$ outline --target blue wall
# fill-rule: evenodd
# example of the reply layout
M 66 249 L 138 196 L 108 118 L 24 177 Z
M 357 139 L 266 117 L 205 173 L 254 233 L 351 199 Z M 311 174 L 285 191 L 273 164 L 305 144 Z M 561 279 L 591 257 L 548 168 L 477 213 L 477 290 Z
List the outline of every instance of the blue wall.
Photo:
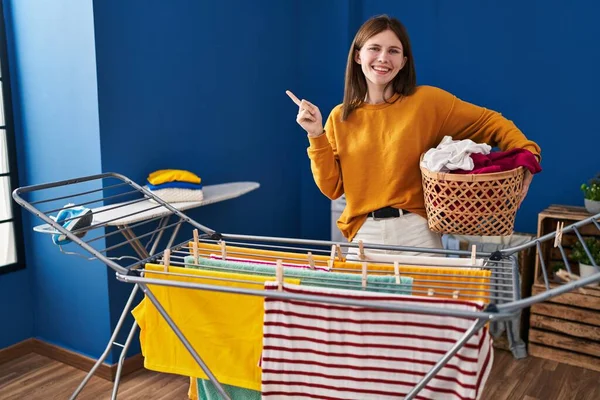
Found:
M 542 147 L 544 172 L 537 176 L 516 221 L 518 231 L 535 232 L 537 213 L 552 203 L 581 205 L 580 182 L 600 170 L 597 154 L 599 141 L 592 115 L 600 81 L 593 69 L 598 60 L 593 41 L 600 33 L 593 20 L 600 7 L 590 1 L 567 6 L 564 2 L 477 1 L 449 2 L 426 0 L 418 2 L 378 1 L 230 1 L 220 2 L 138 0 L 85 2 L 74 0 L 6 1 L 13 27 L 12 55 L 16 118 L 22 184 L 33 184 L 104 171 L 120 172 L 141 183 L 150 171 L 162 168 L 184 168 L 197 172 L 206 184 L 245 180 L 260 181 L 261 189 L 235 200 L 193 210 L 191 216 L 207 226 L 226 232 L 314 238 L 329 238 L 330 202 L 316 189 L 310 172 L 304 132 L 295 123 L 296 108 L 283 92 L 288 89 L 320 106 L 325 119 L 332 108 L 342 100 L 344 71 L 348 49 L 357 27 L 368 17 L 383 12 L 397 17 L 407 25 L 413 43 L 419 83 L 439 86 L 468 101 L 501 111 Z M 0 321 L 15 325 L 9 335 L 0 331 L 0 347 L 33 335 L 92 356 L 100 355 L 131 287 L 117 282 L 102 266 L 59 254 L 46 237 L 30 234 L 32 222 L 25 222 L 28 270 L 0 277 L 0 297 L 8 286 L 25 297 L 12 314 L 0 313 Z M 86 326 L 86 335 L 80 335 L 81 320 Z
M 0 276 L 0 302 L 3 306 L 0 309 L 0 349 L 7 347 L 32 337 L 34 332 L 33 325 L 33 311 L 29 269 L 27 269 L 5 274 Z
M 296 43 L 300 40 L 294 16 L 294 2 L 252 1 L 203 2 L 193 1 L 177 1 L 171 2 L 138 0 L 94 2 L 102 156 L 104 171 L 118 171 L 142 184 L 150 171 L 163 168 L 184 168 L 198 173 L 206 184 L 248 180 L 261 182 L 261 189 L 242 198 L 198 210 L 195 215 L 202 223 L 219 230 L 293 236 L 297 236 L 300 216 L 297 211 L 299 204 L 299 165 L 303 150 L 299 147 L 293 122 L 295 113 L 288 103 L 284 90 L 296 82 Z
M 13 87 L 20 180 L 22 186 L 99 173 L 101 169 L 93 21 L 91 4 L 77 0 L 50 1 L 20 0 L 6 3 L 6 14 L 12 28 L 10 42 Z M 107 295 L 108 279 L 106 268 L 100 264 L 86 262 L 77 257 L 67 257 L 59 253 L 48 236 L 32 233 L 32 226 L 41 222 L 25 214 L 27 272 L 30 276 L 29 286 L 22 281 L 23 287 L 14 289 L 33 293 L 33 300 L 28 314 L 34 316 L 33 331 L 29 330 L 29 335 L 97 358 L 110 334 L 109 311 Z M 20 273 L 15 275 L 0 276 L 0 281 L 4 286 L 26 274 Z

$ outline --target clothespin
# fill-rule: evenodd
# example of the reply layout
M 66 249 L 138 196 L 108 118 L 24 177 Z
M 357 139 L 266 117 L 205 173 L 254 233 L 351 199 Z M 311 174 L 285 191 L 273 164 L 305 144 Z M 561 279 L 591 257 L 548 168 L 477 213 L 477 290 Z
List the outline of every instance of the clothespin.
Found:
M 559 271 L 555 273 L 556 276 L 564 281 L 568 283 L 569 282 L 581 279 L 580 276 L 577 275 L 573 273 L 569 273 L 569 272 L 563 269 L 559 269 Z M 587 295 L 587 291 L 583 288 L 579 287 L 578 290 L 581 294 Z
M 224 240 L 222 240 L 218 243 L 220 243 L 221 251 L 222 260 L 225 261 L 227 260 L 227 255 L 226 244 Z
M 562 242 L 562 237 L 563 233 L 564 223 L 559 221 L 557 224 L 557 226 L 554 243 L 554 247 L 558 247 Z
M 429 288 L 428 291 L 428 296 L 434 296 L 435 293 L 433 288 Z
M 362 264 L 362 288 L 365 289 L 366 289 L 367 285 L 367 264 L 368 263 L 364 262 Z
M 199 230 L 195 229 L 193 231 L 193 240 L 194 238 L 193 245 L 193 252 L 194 262 L 197 266 L 198 265 L 199 251 L 199 244 L 198 231 Z
M 334 261 L 330 259 L 327 260 L 327 265 L 329 270 L 332 270 L 334 265 Z
M 276 280 L 278 288 L 276 289 L 280 292 L 284 291 L 283 290 L 283 282 L 284 270 L 282 262 L 282 260 L 278 259 L 276 263 Z
M 335 255 L 336 249 L 335 251 L 336 246 L 332 244 L 330 254 L 330 258 L 332 261 L 335 259 Z
M 311 252 L 308 252 L 307 254 L 308 262 L 312 271 L 313 270 L 315 269 L 315 262 L 313 256 Z
M 455 290 L 453 293 L 452 297 L 454 298 L 452 299 L 458 299 L 459 295 L 459 290 Z
M 359 258 L 360 260 L 364 260 L 365 258 L 364 248 L 363 241 L 361 240 L 358 241 L 359 247 Z
M 471 254 L 471 264 L 474 266 L 476 263 L 476 245 L 474 244 L 472 245 Z
M 335 245 L 337 253 L 339 260 L 339 261 L 343 261 L 344 258 L 343 255 L 341 248 L 342 247 L 338 244 Z
M 164 272 L 168 272 L 168 268 L 170 264 L 170 250 L 168 249 L 166 249 L 163 254 L 163 258 Z
M 400 282 L 399 265 L 398 261 L 394 261 L 394 274 L 396 279 L 396 283 L 399 284 L 400 284 Z

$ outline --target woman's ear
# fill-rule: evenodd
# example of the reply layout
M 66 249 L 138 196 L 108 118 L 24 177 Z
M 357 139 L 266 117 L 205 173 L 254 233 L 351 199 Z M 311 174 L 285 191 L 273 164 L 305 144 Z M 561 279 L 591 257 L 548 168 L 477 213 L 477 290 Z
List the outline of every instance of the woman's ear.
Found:
M 405 56 L 403 60 L 403 63 L 400 69 L 404 68 L 405 64 L 406 66 L 407 61 L 407 57 Z
M 360 58 L 360 54 L 359 50 L 355 50 L 354 57 L 355 62 L 359 64 L 361 64 Z

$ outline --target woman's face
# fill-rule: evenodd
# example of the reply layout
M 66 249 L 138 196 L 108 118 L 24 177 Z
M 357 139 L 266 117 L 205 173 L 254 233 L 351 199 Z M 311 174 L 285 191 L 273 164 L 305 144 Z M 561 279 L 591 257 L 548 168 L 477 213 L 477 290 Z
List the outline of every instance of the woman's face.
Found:
M 404 56 L 402 43 L 393 31 L 389 30 L 385 30 L 367 40 L 364 45 L 360 50 L 355 52 L 355 61 L 360 64 L 367 81 L 369 88 L 384 86 L 390 82 L 406 64 L 407 58 Z

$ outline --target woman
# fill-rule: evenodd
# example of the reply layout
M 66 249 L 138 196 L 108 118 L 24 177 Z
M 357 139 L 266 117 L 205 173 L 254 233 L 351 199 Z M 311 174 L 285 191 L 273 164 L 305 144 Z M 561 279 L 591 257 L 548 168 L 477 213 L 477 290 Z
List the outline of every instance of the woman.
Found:
M 414 61 L 406 29 L 398 20 L 384 15 L 370 19 L 359 29 L 350 48 L 346 70 L 344 102 L 333 109 L 324 127 L 318 107 L 305 100 L 299 101 L 291 92 L 287 92 L 299 107 L 297 122 L 307 132 L 310 145 L 308 152 L 315 181 L 320 190 L 329 198 L 336 199 L 345 193 L 347 205 L 338 222 L 338 226 L 348 241 L 441 249 L 440 235 L 429 230 L 427 225 L 419 164 L 420 155 L 438 145 L 444 136 L 452 136 L 454 140 L 470 139 L 477 143 L 486 143 L 504 150 L 522 148 L 529 150 L 539 159 L 540 149 L 536 143 L 529 141 L 515 125 L 496 112 L 462 101 L 446 91 L 430 86 L 417 86 Z M 526 171 L 523 198 L 531 180 L 531 174 Z

